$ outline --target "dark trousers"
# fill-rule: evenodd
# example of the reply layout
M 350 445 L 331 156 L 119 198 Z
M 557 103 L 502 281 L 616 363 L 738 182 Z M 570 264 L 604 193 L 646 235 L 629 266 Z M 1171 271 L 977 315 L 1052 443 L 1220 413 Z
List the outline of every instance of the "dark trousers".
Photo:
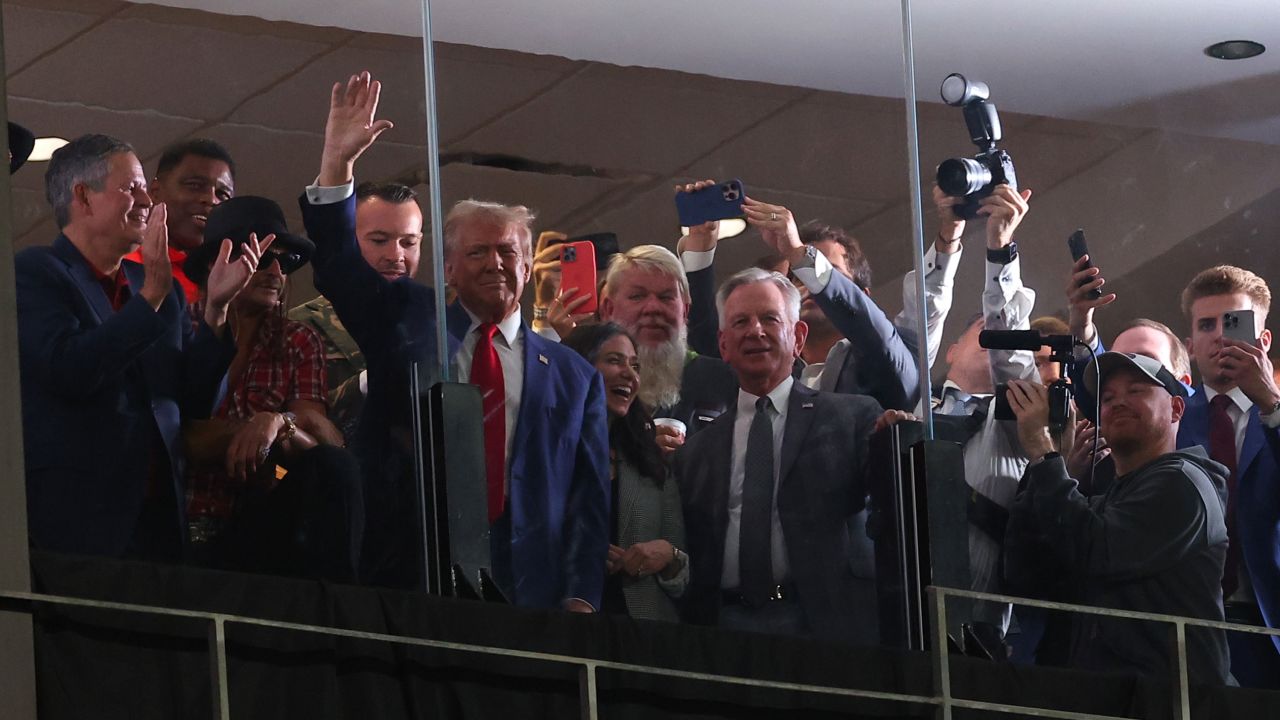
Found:
M 210 564 L 223 569 L 312 578 L 348 583 L 356 582 L 364 532 L 365 510 L 358 463 L 350 452 L 333 446 L 321 445 L 301 453 L 289 463 L 287 475 L 270 489 L 247 489 L 237 498 L 234 512 L 210 547 Z

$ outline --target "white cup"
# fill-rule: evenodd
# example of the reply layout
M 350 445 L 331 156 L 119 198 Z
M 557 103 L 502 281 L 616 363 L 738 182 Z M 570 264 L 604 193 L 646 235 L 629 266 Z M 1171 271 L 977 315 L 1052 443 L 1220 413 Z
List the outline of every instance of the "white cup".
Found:
M 673 418 L 661 417 L 663 418 L 654 418 L 653 421 L 656 426 L 668 427 L 677 431 L 682 437 L 686 435 L 687 431 L 687 426 L 683 421 Z

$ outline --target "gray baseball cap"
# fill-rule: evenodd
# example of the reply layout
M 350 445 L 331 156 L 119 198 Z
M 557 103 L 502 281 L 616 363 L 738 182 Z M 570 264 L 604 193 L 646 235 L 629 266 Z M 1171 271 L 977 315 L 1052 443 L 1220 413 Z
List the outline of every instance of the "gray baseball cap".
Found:
M 1145 355 L 1116 352 L 1103 353 L 1086 368 L 1084 379 L 1085 388 L 1097 396 L 1099 384 L 1098 376 L 1099 368 L 1104 375 L 1122 367 L 1132 368 L 1150 379 L 1152 383 L 1163 387 L 1171 396 L 1187 398 L 1188 394 L 1187 389 L 1172 373 L 1158 361 Z

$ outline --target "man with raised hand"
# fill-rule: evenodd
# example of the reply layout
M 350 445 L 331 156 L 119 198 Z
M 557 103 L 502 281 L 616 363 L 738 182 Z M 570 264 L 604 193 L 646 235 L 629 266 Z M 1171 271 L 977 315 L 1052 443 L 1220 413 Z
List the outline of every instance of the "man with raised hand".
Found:
M 520 317 L 519 299 L 532 269 L 531 214 L 525 207 L 469 200 L 457 203 L 444 221 L 445 277 L 459 298 L 447 310 L 447 348 L 438 348 L 455 362 L 460 380 L 480 386 L 484 397 L 484 436 L 493 568 L 498 585 L 516 605 L 593 612 L 600 604 L 608 539 L 609 457 L 603 387 L 597 371 L 575 352 L 533 334 Z M 358 246 L 354 162 L 392 123 L 375 118 L 381 86 L 366 72 L 333 86 L 319 176 L 299 200 L 308 234 L 316 244 L 315 282 L 367 357 L 370 392 L 356 446 L 365 467 L 369 530 L 363 551 L 370 580 L 400 585 L 417 584 L 415 548 L 422 546 L 413 509 L 413 488 L 406 470 L 412 446 L 398 445 L 409 408 L 408 378 L 412 361 L 433 368 L 437 352 L 434 291 L 404 276 L 391 281 L 363 260 Z
M 208 277 L 208 299 L 202 318 L 194 325 L 171 269 L 164 205 L 153 205 L 139 161 L 129 144 L 104 135 L 85 135 L 55 152 L 46 171 L 46 193 L 61 231 L 51 246 L 27 248 L 15 258 L 30 533 L 33 545 L 57 551 L 175 561 L 181 558 L 185 535 L 183 461 L 180 427 L 183 419 L 210 415 L 235 349 L 226 332 L 227 307 L 255 271 L 258 259 L 274 238 L 250 241 L 236 260 L 230 260 L 231 242 L 225 239 Z M 141 249 L 142 264 L 124 260 L 126 254 Z

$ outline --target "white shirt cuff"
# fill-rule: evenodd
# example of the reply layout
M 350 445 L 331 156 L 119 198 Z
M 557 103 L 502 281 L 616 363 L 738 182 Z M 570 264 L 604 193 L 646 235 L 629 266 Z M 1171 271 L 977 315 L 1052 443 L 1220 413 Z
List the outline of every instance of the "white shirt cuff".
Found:
M 830 280 L 833 266 L 821 251 L 816 254 L 814 268 L 792 268 L 792 272 L 804 284 L 811 294 L 817 294 L 824 291 Z
M 338 203 L 346 200 L 354 194 L 354 180 L 340 186 L 320 186 L 318 176 L 316 181 L 307 187 L 305 193 L 309 203 L 313 205 L 321 205 Z
M 697 251 L 687 250 L 681 253 L 681 260 L 686 273 L 690 273 L 700 271 L 712 266 L 714 260 L 715 248 L 707 251 Z
M 936 271 L 940 271 L 940 275 L 935 284 L 940 287 L 953 285 L 960 264 L 959 261 L 963 252 L 962 244 L 954 253 L 942 253 L 938 252 L 935 245 L 930 246 L 924 257 L 924 266 L 927 279 Z
M 1268 428 L 1273 429 L 1280 427 L 1280 412 L 1275 412 L 1269 415 L 1260 414 L 1260 418 L 1265 426 Z
M 534 328 L 534 331 L 543 338 L 556 343 L 561 342 L 561 338 L 558 334 L 554 327 L 549 325 L 541 328 Z

